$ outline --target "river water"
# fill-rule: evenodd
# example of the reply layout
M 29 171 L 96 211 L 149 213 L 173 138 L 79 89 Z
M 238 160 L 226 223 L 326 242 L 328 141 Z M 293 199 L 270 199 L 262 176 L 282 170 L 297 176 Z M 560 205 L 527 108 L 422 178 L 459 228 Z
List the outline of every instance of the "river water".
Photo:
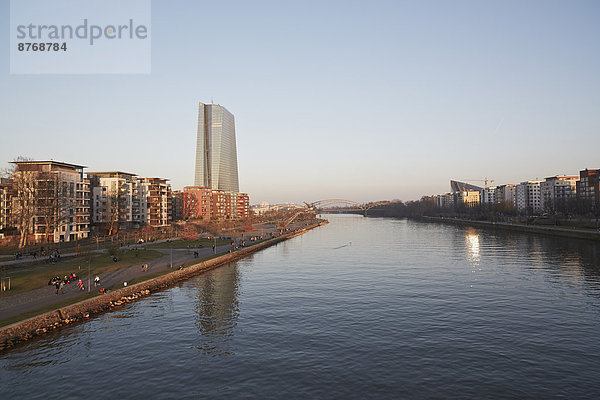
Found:
M 330 399 L 405 398 L 599 398 L 600 389 L 600 246 L 592 242 L 403 220 L 367 218 L 351 215 L 327 215 L 330 224 L 131 304 L 0 353 L 0 399 L 96 398 L 131 399 L 229 398 L 325 398 Z

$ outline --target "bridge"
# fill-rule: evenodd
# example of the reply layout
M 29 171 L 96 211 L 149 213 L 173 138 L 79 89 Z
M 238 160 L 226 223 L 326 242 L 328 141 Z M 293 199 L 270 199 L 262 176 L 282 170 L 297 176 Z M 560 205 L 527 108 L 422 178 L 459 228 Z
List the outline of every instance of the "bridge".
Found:
M 362 204 L 355 201 L 343 199 L 327 199 L 309 203 L 305 203 L 307 207 L 312 210 L 319 211 L 359 211 L 364 212 L 365 216 L 368 210 L 376 207 L 390 202 L 385 201 Z M 343 205 L 343 207 L 330 207 L 334 205 Z
M 343 211 L 361 212 L 365 216 L 367 216 L 367 211 L 381 205 L 388 204 L 390 201 L 383 201 L 363 204 L 355 201 L 343 199 L 326 199 L 309 203 L 305 201 L 305 207 L 298 207 L 298 211 L 284 221 L 279 224 L 279 228 L 285 228 L 299 216 L 306 213 L 317 213 L 331 211 L 329 212 L 336 211 L 338 212 Z M 342 205 L 342 207 L 331 207 L 335 205 Z

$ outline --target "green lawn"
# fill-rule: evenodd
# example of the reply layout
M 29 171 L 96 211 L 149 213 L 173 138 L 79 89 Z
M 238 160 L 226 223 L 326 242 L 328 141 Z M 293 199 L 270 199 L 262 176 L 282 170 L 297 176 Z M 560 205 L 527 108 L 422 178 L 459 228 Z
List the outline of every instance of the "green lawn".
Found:
M 10 276 L 11 280 L 11 291 L 0 292 L 0 297 L 15 295 L 21 293 L 42 287 L 47 286 L 48 281 L 55 276 L 63 277 L 70 273 L 74 273 L 83 279 L 88 277 L 88 258 L 78 258 L 61 261 L 55 264 L 36 264 L 21 266 L 4 272 L 4 276 Z M 132 250 L 124 252 L 119 256 L 117 262 L 113 262 L 110 255 L 106 254 L 99 254 L 92 256 L 90 267 L 92 276 L 128 267 L 132 265 L 144 263 L 164 255 L 156 250 L 143 250 Z
M 170 242 L 155 243 L 151 243 L 144 246 L 146 248 L 152 249 L 153 248 L 159 248 L 166 249 L 170 248 L 179 249 L 186 249 L 188 248 L 193 249 L 201 247 L 210 248 L 214 245 L 215 242 L 214 239 L 185 240 L 181 239 L 177 239 Z M 216 242 L 217 246 L 226 245 L 231 243 L 231 240 L 217 239 Z

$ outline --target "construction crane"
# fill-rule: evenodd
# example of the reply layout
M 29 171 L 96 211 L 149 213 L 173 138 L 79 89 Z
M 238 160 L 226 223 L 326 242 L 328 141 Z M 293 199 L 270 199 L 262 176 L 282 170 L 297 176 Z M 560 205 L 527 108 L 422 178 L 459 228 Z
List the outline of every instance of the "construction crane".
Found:
M 493 179 L 488 179 L 487 175 L 484 179 L 466 179 L 463 181 L 468 182 L 484 182 L 484 187 L 487 188 L 488 186 L 488 182 L 491 183 L 495 182 L 494 181 Z

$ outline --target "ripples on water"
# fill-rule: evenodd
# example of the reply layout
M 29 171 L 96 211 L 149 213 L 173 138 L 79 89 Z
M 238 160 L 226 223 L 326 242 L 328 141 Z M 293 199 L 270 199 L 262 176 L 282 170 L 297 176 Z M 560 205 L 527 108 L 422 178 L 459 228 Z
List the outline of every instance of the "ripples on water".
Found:
M 409 221 L 331 215 L 331 224 L 122 308 L 40 338 L 0 355 L 0 398 L 16 398 L 274 398 L 597 398 L 600 394 L 599 369 L 596 357 L 600 348 L 600 302 L 599 245 L 590 242 Z

